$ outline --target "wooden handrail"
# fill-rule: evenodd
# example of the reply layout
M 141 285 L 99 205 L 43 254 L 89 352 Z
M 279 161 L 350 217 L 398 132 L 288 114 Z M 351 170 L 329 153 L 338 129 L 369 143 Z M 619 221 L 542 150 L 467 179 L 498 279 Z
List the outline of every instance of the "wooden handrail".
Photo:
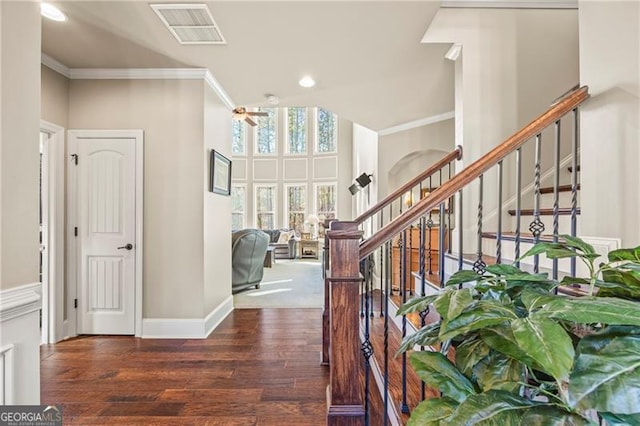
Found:
M 553 105 L 549 109 L 488 153 L 477 160 L 444 184 L 419 201 L 410 208 L 395 218 L 360 245 L 360 260 L 371 254 L 377 248 L 424 215 L 452 196 L 457 192 L 521 146 L 529 139 L 541 133 L 544 129 L 560 119 L 564 115 L 576 108 L 589 97 L 587 86 L 583 86 L 563 98 Z
M 354 221 L 360 225 L 369 218 L 387 206 L 392 202 L 416 185 L 431 176 L 445 166 L 455 160 L 460 160 L 462 157 L 462 147 L 459 146 L 451 152 L 428 168 L 423 172 L 397 189 L 382 200 L 356 218 Z

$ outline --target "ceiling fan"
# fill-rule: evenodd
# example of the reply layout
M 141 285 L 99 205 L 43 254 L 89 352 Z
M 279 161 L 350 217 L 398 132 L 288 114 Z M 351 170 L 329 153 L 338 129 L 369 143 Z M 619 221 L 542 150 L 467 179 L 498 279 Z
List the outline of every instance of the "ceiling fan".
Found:
M 248 116 L 268 116 L 268 112 L 255 112 L 247 111 L 245 107 L 237 107 L 232 110 L 234 120 L 245 120 L 248 124 L 252 126 L 256 126 L 258 124 L 253 120 Z

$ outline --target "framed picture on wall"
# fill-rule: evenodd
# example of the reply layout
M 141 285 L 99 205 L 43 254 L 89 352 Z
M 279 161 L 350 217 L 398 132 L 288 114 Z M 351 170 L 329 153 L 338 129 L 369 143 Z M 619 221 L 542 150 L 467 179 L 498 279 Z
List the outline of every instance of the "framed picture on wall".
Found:
M 223 155 L 214 150 L 211 150 L 210 159 L 210 176 L 209 189 L 211 192 L 223 195 L 230 196 L 231 184 L 231 161 Z

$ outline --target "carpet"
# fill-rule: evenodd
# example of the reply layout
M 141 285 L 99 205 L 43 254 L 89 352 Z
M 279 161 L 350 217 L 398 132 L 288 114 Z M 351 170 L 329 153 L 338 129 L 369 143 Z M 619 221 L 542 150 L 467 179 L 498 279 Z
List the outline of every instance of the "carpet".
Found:
M 259 289 L 252 288 L 234 295 L 234 305 L 236 309 L 261 308 L 321 308 L 324 303 L 324 286 L 320 260 L 310 259 L 277 259 L 272 268 L 264 268 L 264 275 Z

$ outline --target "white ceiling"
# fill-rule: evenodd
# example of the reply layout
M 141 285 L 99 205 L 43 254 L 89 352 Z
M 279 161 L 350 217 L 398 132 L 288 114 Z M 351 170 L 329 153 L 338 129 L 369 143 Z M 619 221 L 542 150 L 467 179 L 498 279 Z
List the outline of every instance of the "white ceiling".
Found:
M 266 105 L 265 94 L 272 93 L 281 98 L 280 106 L 321 106 L 376 131 L 448 112 L 453 109 L 453 64 L 443 58 L 449 45 L 421 45 L 420 41 L 439 6 L 438 1 L 261 1 L 206 1 L 227 45 L 180 45 L 163 25 L 146 1 L 51 1 L 68 16 L 68 22 L 60 23 L 43 19 L 42 51 L 70 68 L 208 68 L 237 105 L 250 106 Z M 313 75 L 318 84 L 312 89 L 301 88 L 297 82 L 305 74 Z

